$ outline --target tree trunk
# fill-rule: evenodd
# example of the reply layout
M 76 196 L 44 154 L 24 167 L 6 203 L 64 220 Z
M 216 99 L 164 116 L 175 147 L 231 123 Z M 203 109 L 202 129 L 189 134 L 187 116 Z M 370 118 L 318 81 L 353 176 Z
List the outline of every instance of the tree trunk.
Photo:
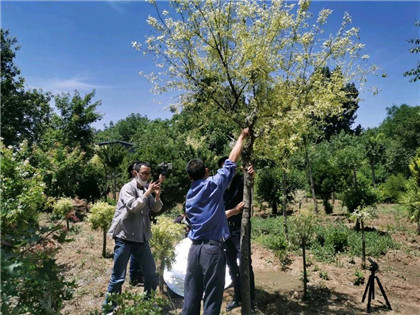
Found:
M 102 254 L 103 258 L 106 258 L 106 229 L 103 229 L 103 245 Z
M 113 188 L 112 186 L 113 198 L 115 202 L 117 200 L 116 193 L 117 193 L 116 190 L 116 171 L 114 170 L 112 177 L 113 177 L 112 179 L 113 185 L 112 183 Z
M 249 264 L 251 256 L 250 245 L 251 236 L 250 235 L 251 230 L 250 227 L 250 220 L 252 213 L 252 193 L 254 181 L 252 176 L 246 172 L 244 172 L 244 192 L 243 196 L 244 206 L 242 213 L 240 246 L 241 252 L 240 266 L 241 288 L 241 299 L 242 301 L 241 314 L 250 315 L 252 310 L 251 308 L 250 275 L 250 268 Z M 254 140 L 250 131 L 251 139 L 245 143 L 242 153 L 242 160 L 244 167 L 246 167 L 251 164 L 251 157 Z
M 282 175 L 282 209 L 284 221 L 283 222 L 286 239 L 288 242 L 289 240 L 288 230 L 287 221 L 287 174 L 284 167 L 283 166 Z
M 317 215 L 318 213 L 318 209 L 316 196 L 315 191 L 315 187 L 313 177 L 311 163 L 311 159 L 310 161 L 308 150 L 305 144 L 305 158 L 308 171 L 308 175 L 310 182 L 310 186 L 313 200 L 314 204 L 314 210 Z
M 417 235 L 420 235 L 420 218 L 417 222 Z
M 305 240 L 302 241 L 303 259 L 303 277 L 304 295 L 304 299 L 306 299 L 307 295 L 307 278 L 306 261 L 306 247 Z
M 364 223 L 363 219 L 360 219 L 361 226 L 362 240 L 362 268 L 365 269 L 366 267 L 366 246 L 364 230 Z
M 373 186 L 376 186 L 376 182 L 375 167 L 373 159 L 370 162 L 372 177 L 372 182 Z
M 272 205 L 272 215 L 275 216 L 278 214 L 278 210 L 277 201 L 278 200 L 274 199 Z
M 161 264 L 159 270 L 159 291 L 162 293 L 164 293 L 164 282 L 163 275 L 165 267 L 165 265 L 163 261 L 161 261 Z

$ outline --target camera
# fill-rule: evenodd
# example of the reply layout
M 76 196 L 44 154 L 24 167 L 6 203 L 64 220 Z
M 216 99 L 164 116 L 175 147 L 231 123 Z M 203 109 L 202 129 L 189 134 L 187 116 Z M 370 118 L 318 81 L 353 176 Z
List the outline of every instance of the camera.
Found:
M 169 170 L 172 170 L 173 164 L 171 163 L 163 162 L 158 165 L 161 171 L 162 176 L 163 175 L 167 175 Z
M 368 262 L 369 261 L 371 265 L 370 264 L 369 270 L 373 271 L 371 272 L 376 272 L 379 268 L 378 264 L 373 260 L 370 258 L 368 258 Z

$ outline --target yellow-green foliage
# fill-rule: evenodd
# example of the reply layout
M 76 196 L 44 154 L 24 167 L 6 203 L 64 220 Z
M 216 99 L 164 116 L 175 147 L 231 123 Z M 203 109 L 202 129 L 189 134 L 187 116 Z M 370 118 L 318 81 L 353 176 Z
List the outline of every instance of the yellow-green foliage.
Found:
M 91 214 L 88 219 L 89 223 L 94 230 L 101 228 L 102 230 L 106 230 L 110 227 L 115 210 L 115 207 L 105 202 L 100 201 L 102 202 L 97 202 L 92 206 L 91 210 Z
M 418 186 L 420 186 L 420 149 L 419 149 L 416 155 L 411 161 L 409 165 L 409 168 L 412 176 L 417 183 Z
M 317 218 L 315 214 L 310 211 L 300 211 L 297 215 L 293 217 L 292 223 L 293 227 L 291 230 L 291 236 L 290 240 L 296 245 L 302 246 L 304 244 L 309 244 L 314 235 L 314 230 L 316 226 L 317 222 Z
M 175 244 L 179 241 L 184 237 L 185 233 L 184 225 L 173 222 L 173 219 L 163 216 L 159 216 L 156 224 L 152 225 L 152 237 L 150 241 L 151 248 L 154 256 L 157 260 L 160 266 L 159 270 L 163 272 L 163 267 L 170 268 L 175 259 Z
M 73 203 L 71 198 L 61 198 L 57 200 L 53 207 L 53 214 L 63 218 L 65 217 L 72 211 L 73 207 Z
M 407 188 L 407 192 L 404 198 L 404 202 L 408 210 L 410 215 L 410 219 L 417 222 L 417 232 L 420 236 L 420 151 L 418 151 L 415 157 L 414 157 L 409 165 L 412 177 L 408 182 Z

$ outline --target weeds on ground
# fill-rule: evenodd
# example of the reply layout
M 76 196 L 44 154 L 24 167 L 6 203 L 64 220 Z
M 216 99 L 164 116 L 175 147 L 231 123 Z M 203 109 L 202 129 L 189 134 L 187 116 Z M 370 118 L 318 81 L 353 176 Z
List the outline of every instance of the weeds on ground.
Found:
M 351 257 L 355 256 L 360 257 L 362 253 L 362 245 L 361 232 L 347 227 L 343 224 L 332 224 L 325 226 L 320 225 L 315 228 L 316 237 L 307 245 L 315 260 L 331 263 L 336 262 L 336 255 L 342 253 Z M 281 259 L 287 257 L 287 253 L 291 251 L 299 253 L 298 248 L 288 243 L 284 234 L 283 221 L 283 217 L 276 217 L 272 218 L 252 218 L 252 235 L 254 240 L 261 245 L 274 251 L 277 257 Z M 366 245 L 366 256 L 378 257 L 386 254 L 389 249 L 397 249 L 401 246 L 391 238 L 393 237 L 386 233 L 374 230 L 370 231 L 365 231 Z M 289 233 L 294 233 L 290 229 Z M 294 228 L 290 225 L 289 229 Z
M 107 312 L 107 313 L 112 311 L 112 303 L 116 303 L 117 305 L 113 312 L 114 315 L 135 315 L 139 314 L 148 315 L 159 315 L 165 313 L 165 309 L 169 304 L 169 300 L 155 292 L 147 299 L 145 294 L 141 294 L 130 292 L 125 292 L 121 294 L 109 294 L 109 302 L 102 311 L 91 312 L 91 315 L 98 315 L 103 313 L 101 312 Z

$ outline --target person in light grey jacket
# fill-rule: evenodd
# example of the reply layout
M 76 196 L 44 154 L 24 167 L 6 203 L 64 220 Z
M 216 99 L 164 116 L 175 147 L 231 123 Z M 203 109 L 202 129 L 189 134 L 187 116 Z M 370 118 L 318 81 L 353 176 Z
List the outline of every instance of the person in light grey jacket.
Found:
M 131 181 L 125 184 L 122 188 L 120 192 L 115 214 L 108 232 L 115 240 L 114 257 L 114 264 L 103 307 L 105 311 L 116 308 L 115 302 L 108 304 L 109 293 L 121 293 L 121 289 L 125 279 L 128 261 L 131 254 L 139 263 L 144 275 L 144 289 L 148 297 L 156 288 L 158 283 L 158 278 L 156 274 L 156 266 L 149 245 L 149 241 L 152 236 L 150 217 L 151 212 L 158 213 L 161 209 L 163 204 L 160 198 L 162 175 L 160 176 L 158 181 L 148 183 L 151 176 L 151 172 L 150 163 L 141 161 L 133 163 L 127 168 L 132 177 Z

